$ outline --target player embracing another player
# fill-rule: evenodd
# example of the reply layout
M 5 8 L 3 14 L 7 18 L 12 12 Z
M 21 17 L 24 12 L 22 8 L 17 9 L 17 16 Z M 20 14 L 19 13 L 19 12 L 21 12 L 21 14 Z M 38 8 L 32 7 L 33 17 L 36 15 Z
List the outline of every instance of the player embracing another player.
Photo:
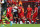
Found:
M 25 22 L 24 18 L 24 14 L 23 10 L 22 5 L 19 5 L 18 10 L 18 18 L 20 22 L 20 18 L 24 24 Z
M 34 13 L 32 17 L 33 22 L 34 20 L 34 25 L 36 21 L 36 20 L 40 20 L 38 19 L 37 18 L 38 12 L 38 8 L 35 4 Z

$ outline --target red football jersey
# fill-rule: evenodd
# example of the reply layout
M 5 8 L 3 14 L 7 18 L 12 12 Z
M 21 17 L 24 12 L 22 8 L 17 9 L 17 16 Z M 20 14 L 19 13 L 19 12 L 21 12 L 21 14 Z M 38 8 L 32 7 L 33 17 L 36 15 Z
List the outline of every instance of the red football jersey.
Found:
M 22 14 L 22 8 L 23 7 L 18 7 L 18 10 L 20 10 Z
M 39 8 L 35 7 L 34 12 L 36 11 L 37 14 L 38 9 Z
M 18 7 L 18 9 L 20 12 L 21 13 L 18 12 L 18 16 L 20 16 L 20 18 L 24 17 L 24 13 L 23 12 L 22 7 Z
M 7 9 L 7 13 L 11 13 L 12 9 L 12 7 L 8 7 Z
M 27 8 L 28 13 L 31 13 L 32 9 L 31 7 L 29 8 Z
M 38 14 L 37 10 L 38 12 L 38 8 L 36 6 L 34 10 L 35 14 L 34 12 L 33 16 L 34 20 L 37 16 Z M 36 12 L 35 13 L 35 11 L 36 11 Z

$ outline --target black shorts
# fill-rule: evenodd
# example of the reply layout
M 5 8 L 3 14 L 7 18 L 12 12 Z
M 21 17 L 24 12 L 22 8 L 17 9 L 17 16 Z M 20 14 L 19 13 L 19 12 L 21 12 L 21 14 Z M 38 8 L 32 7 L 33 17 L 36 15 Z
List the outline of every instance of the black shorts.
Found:
M 16 12 L 15 11 L 13 17 L 18 17 L 18 13 Z

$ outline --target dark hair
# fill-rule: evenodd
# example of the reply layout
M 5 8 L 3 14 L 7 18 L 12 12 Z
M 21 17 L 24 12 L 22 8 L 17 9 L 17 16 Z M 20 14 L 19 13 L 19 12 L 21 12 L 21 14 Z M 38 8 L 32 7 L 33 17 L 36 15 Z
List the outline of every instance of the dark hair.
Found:
M 8 7 L 11 7 L 11 5 L 8 5 Z

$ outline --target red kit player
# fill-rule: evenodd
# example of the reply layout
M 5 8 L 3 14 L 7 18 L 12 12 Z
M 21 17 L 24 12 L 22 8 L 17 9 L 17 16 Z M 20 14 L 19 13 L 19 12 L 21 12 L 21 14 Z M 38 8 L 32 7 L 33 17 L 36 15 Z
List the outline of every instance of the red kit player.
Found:
M 31 25 L 31 17 L 32 7 L 31 9 L 30 5 L 28 5 L 27 10 L 27 18 L 29 21 Z
M 37 9 L 36 4 L 35 6 L 34 13 L 32 17 L 32 19 L 34 22 L 35 25 L 37 14 L 38 16 L 38 7 Z
M 20 19 L 21 17 L 22 22 L 25 23 L 24 18 L 24 13 L 22 9 L 22 6 L 19 6 L 18 9 L 18 15 Z
M 12 18 L 12 12 L 11 14 L 12 10 L 12 7 L 11 6 L 7 8 L 7 12 L 6 16 L 9 18 Z

